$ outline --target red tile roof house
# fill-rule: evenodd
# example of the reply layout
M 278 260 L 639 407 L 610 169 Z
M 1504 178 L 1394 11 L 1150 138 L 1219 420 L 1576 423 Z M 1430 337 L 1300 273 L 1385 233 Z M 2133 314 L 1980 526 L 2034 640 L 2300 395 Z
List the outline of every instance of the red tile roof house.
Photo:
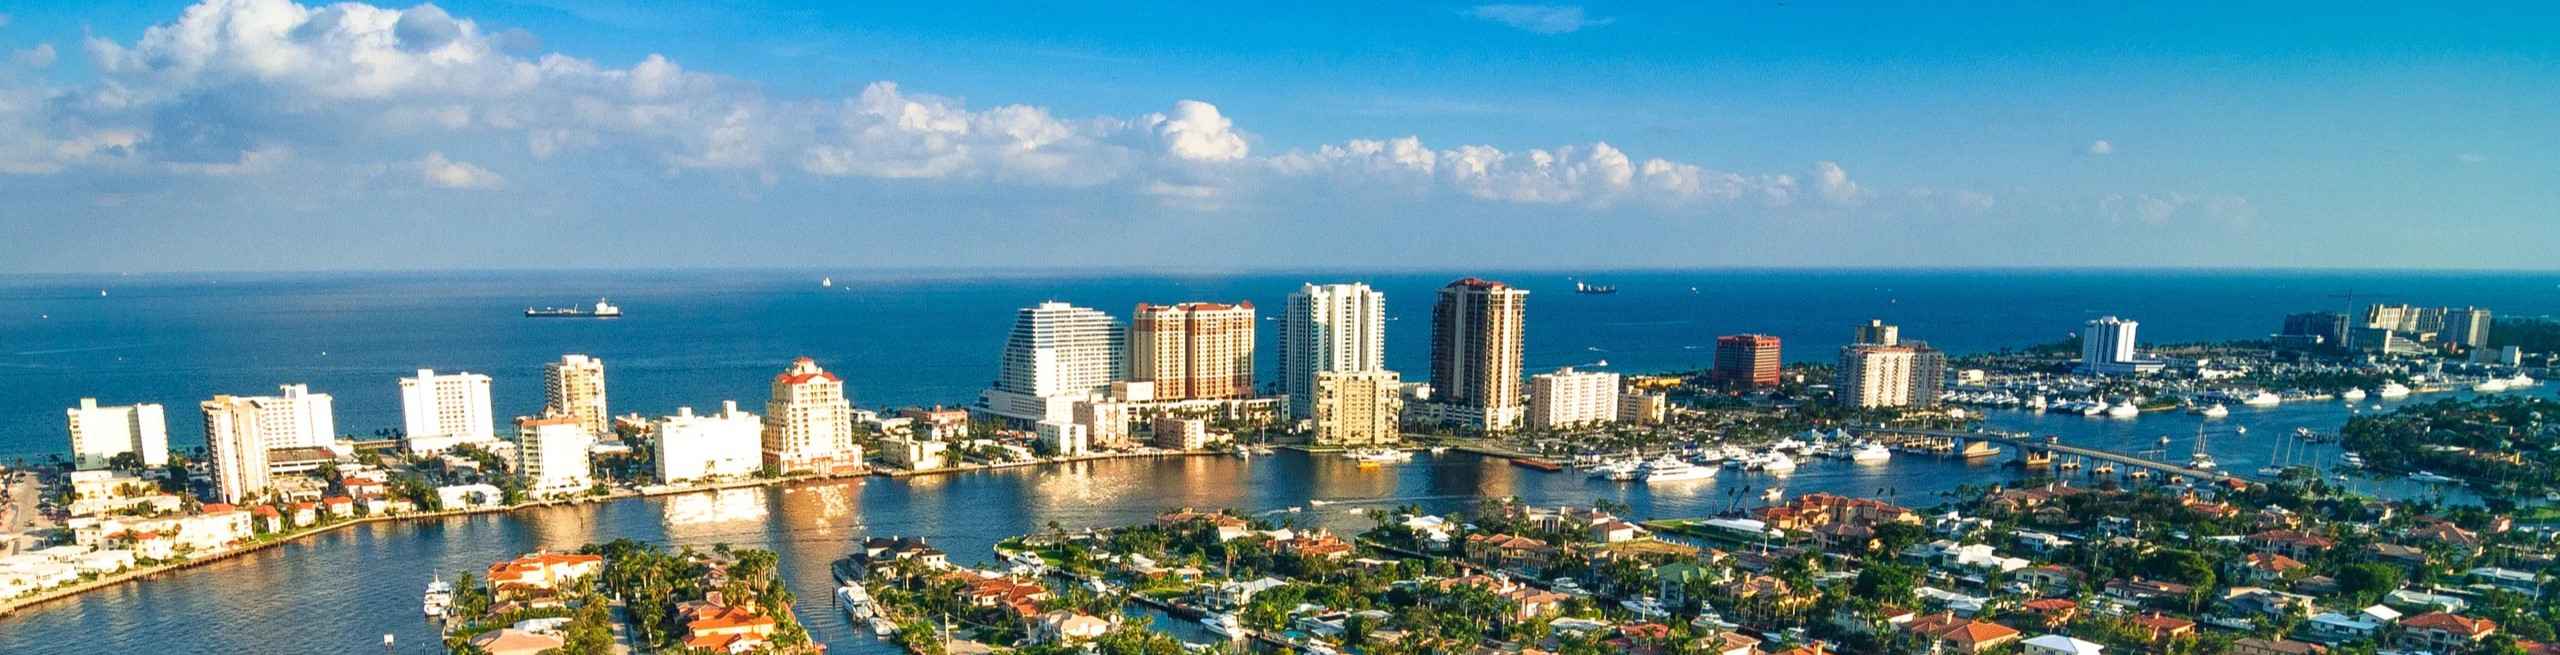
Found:
M 271 506 L 259 505 L 250 509 L 256 529 L 263 532 L 280 532 L 284 527 L 281 513 Z
M 2285 580 L 2294 573 L 2306 569 L 2308 565 L 2284 554 L 2269 552 L 2249 553 L 2235 563 L 2227 573 L 2241 580 L 2256 584 L 2268 584 Z
M 2336 541 L 2323 536 L 2291 530 L 2268 530 L 2249 535 L 2245 541 L 2251 549 L 2263 552 L 2277 552 L 2299 559 L 2317 556 L 2335 545 Z
M 778 627 L 778 622 L 772 617 L 745 607 L 733 606 L 722 602 L 716 591 L 704 600 L 684 603 L 677 609 L 687 629 L 686 646 L 697 651 L 739 653 L 750 651 L 763 644 Z
M 342 519 L 352 517 L 355 513 L 356 503 L 353 498 L 345 496 L 335 496 L 326 498 L 321 501 L 322 508 L 332 517 Z
M 1989 652 L 2020 640 L 2023 634 L 2009 627 L 1985 621 L 1958 618 L 1951 613 L 1943 612 L 1920 617 L 1903 626 L 1904 633 L 1933 645 L 1933 651 L 1959 653 L 1980 653 Z
M 2397 642 L 2403 649 L 2420 649 L 2438 652 L 2449 652 L 2467 649 L 2496 632 L 2499 627 L 2494 621 L 2463 616 L 2439 611 L 2427 613 L 2404 619 L 2400 622 L 2401 634 Z
M 2155 644 L 2161 644 L 2193 635 L 2196 625 L 2194 621 L 2153 612 L 2139 615 L 2128 621 L 2146 636 L 2146 641 Z

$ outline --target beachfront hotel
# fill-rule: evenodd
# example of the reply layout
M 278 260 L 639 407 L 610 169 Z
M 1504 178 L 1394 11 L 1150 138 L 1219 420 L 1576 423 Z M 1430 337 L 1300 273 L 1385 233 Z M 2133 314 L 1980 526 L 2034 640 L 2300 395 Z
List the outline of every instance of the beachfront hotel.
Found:
M 1003 349 L 998 376 L 973 410 L 1021 429 L 1046 421 L 1071 422 L 1072 405 L 1126 377 L 1127 367 L 1127 332 L 1105 312 L 1053 301 L 1020 310 Z
M 1291 416 L 1299 418 L 1312 418 L 1318 372 L 1375 372 L 1384 370 L 1385 315 L 1384 295 L 1363 283 L 1320 285 L 1306 284 L 1288 297 L 1281 319 L 1281 391 L 1289 397 Z
M 548 410 L 572 417 L 590 434 L 603 435 L 611 432 L 611 419 L 605 385 L 605 368 L 602 360 L 583 354 L 566 354 L 558 361 L 546 364 L 544 374 L 546 405 Z
M 439 374 L 430 369 L 419 369 L 415 376 L 400 379 L 406 446 L 409 452 L 419 454 L 437 454 L 461 444 L 486 444 L 496 441 L 490 396 L 490 377 L 466 372 Z
M 718 414 L 696 415 L 690 407 L 680 407 L 677 414 L 655 420 L 655 471 L 660 484 L 753 475 L 761 468 L 762 420 L 754 414 L 740 411 L 735 401 L 724 401 Z
M 830 473 L 859 465 L 863 460 L 861 448 L 853 442 L 853 411 L 842 380 L 807 357 L 800 357 L 773 379 L 761 439 L 762 463 L 785 473 L 798 472 Z
M 1256 325 L 1256 310 L 1250 302 L 1231 304 L 1189 302 L 1171 305 L 1138 304 L 1133 312 L 1129 334 L 1129 379 L 1153 383 L 1155 398 L 1164 400 L 1245 398 L 1252 396 Z
M 1522 355 L 1526 297 L 1530 292 L 1500 282 L 1470 277 L 1451 282 L 1439 291 L 1433 314 L 1432 355 L 1433 406 L 1423 414 L 1433 422 L 1452 423 L 1489 433 L 1517 429 L 1523 419 L 1521 399 Z
M 2082 354 L 2080 372 L 2099 375 L 2119 375 L 2157 372 L 2166 366 L 2164 362 L 2140 356 L 2136 351 L 2138 322 L 2110 315 L 2088 321 L 2082 332 Z
M 159 467 L 167 463 L 167 429 L 163 406 L 154 403 L 114 406 L 99 405 L 95 398 L 82 398 L 78 407 L 66 409 L 66 420 L 72 456 L 76 468 L 83 470 L 105 469 L 116 455 L 134 452 L 147 467 Z

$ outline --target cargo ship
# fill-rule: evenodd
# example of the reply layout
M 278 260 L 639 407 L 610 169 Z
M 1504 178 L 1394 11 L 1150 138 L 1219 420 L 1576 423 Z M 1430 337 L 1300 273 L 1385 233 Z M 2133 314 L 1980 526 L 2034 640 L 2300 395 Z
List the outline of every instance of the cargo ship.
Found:
M 527 308 L 524 315 L 529 318 L 598 318 L 607 319 L 621 317 L 621 309 L 600 298 L 591 308 L 571 307 L 555 307 Z

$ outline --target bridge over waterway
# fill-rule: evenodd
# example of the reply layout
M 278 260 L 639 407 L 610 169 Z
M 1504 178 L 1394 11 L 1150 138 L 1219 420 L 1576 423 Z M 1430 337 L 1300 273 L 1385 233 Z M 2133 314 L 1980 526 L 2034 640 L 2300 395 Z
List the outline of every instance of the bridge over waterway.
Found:
M 2064 444 L 2052 439 L 2035 437 L 2025 433 L 1981 432 L 1888 428 L 1851 428 L 1850 432 L 1859 436 L 1886 443 L 1941 442 L 1948 446 L 1947 451 L 1961 453 L 1968 442 L 1985 442 L 2017 449 L 2023 462 L 2035 455 L 2070 457 L 2113 464 L 2118 467 L 2146 470 L 2158 474 L 2208 482 L 2232 481 L 2257 482 L 2252 477 L 2223 470 L 2198 468 L 2115 451 Z

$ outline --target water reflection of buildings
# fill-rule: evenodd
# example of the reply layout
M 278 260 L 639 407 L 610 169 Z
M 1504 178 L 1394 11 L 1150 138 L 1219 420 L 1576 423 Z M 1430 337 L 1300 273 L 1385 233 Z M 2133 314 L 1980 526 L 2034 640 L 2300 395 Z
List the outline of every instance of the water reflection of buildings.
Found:
M 755 488 L 739 488 L 702 493 L 682 494 L 667 498 L 662 514 L 665 533 L 670 541 L 677 543 L 744 541 L 738 534 L 756 529 L 768 517 L 767 490 Z
M 513 519 L 519 522 L 537 548 L 544 550 L 574 550 L 581 546 L 611 538 L 597 521 L 601 507 L 569 505 L 544 507 L 516 512 Z
M 1381 499 L 1395 496 L 1405 469 L 1425 460 L 1418 456 L 1413 463 L 1365 467 L 1352 459 L 1325 454 L 1312 454 L 1307 457 L 1311 487 L 1308 491 L 1307 497 L 1332 501 Z
M 795 534 L 840 535 L 859 529 L 861 521 L 860 507 L 864 490 L 871 482 L 866 478 L 786 486 L 780 496 L 780 510 L 785 518 L 784 524 Z

